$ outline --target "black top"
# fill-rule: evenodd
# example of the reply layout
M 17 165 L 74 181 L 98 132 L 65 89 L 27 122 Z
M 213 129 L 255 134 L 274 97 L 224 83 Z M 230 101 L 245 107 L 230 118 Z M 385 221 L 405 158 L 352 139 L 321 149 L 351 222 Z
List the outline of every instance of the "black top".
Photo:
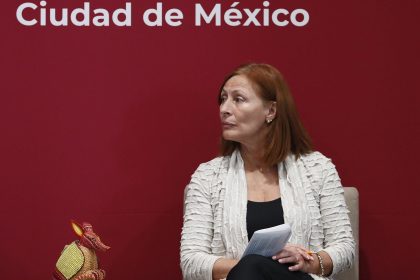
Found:
M 247 207 L 247 215 L 246 220 L 247 224 L 248 240 L 250 240 L 255 231 L 262 229 L 279 225 L 284 223 L 283 210 L 281 200 L 280 198 L 274 200 L 265 202 L 256 202 L 248 200 Z

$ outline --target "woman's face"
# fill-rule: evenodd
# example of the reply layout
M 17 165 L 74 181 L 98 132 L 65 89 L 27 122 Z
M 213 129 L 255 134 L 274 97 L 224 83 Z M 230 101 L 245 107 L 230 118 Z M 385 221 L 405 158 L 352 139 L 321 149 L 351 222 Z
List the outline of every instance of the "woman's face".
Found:
M 238 142 L 242 144 L 249 144 L 254 145 L 265 136 L 266 125 L 265 123 L 266 119 L 274 118 L 275 112 L 274 102 L 266 102 L 258 95 L 251 82 L 243 75 L 236 75 L 229 79 L 225 84 L 222 90 L 221 95 L 220 114 L 222 125 L 224 139 Z

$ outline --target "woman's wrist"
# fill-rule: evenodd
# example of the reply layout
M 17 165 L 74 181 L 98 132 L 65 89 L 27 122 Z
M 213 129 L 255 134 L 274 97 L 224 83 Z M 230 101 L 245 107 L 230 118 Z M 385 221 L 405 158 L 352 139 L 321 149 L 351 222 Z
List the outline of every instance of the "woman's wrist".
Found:
M 320 263 L 318 257 L 317 258 L 316 253 L 313 253 L 313 259 L 310 263 L 310 265 L 308 273 L 319 275 L 320 269 Z
M 331 258 L 327 252 L 321 250 L 313 254 L 313 259 L 314 259 L 311 263 L 310 273 L 325 277 L 329 276 L 332 272 L 333 268 L 333 264 Z
M 325 276 L 325 272 L 324 263 L 323 259 L 320 253 L 318 252 L 316 253 L 315 254 L 318 260 L 318 270 L 316 274 L 322 277 Z

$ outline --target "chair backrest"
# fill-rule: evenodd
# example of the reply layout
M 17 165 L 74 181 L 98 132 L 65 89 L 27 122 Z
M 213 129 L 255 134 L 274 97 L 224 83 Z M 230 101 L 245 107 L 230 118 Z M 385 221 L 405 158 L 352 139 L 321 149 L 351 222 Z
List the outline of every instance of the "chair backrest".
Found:
M 353 234 L 356 244 L 355 258 L 353 266 L 351 269 L 339 274 L 334 278 L 337 280 L 359 280 L 359 194 L 357 189 L 353 187 L 344 187 L 344 194 L 346 203 L 349 210 L 349 216 L 351 224 Z M 184 202 L 185 200 L 187 188 L 185 188 L 184 193 Z M 184 212 L 185 210 L 185 202 L 184 204 Z
M 359 194 L 357 189 L 353 187 L 344 187 L 344 194 L 347 206 L 349 210 L 349 216 L 353 233 L 353 236 L 355 240 L 356 244 L 355 254 L 355 258 L 353 266 L 350 270 L 345 271 L 341 273 L 334 278 L 337 280 L 359 280 Z

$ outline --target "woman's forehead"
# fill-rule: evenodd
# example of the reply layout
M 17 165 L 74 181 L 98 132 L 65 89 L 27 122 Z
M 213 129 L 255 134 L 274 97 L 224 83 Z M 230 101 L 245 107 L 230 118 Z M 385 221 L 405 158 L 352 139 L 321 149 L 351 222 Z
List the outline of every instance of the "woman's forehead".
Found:
M 248 91 L 253 89 L 251 82 L 250 83 L 249 79 L 242 75 L 236 75 L 229 79 L 225 84 L 223 88 L 224 91 L 233 91 L 242 89 Z

